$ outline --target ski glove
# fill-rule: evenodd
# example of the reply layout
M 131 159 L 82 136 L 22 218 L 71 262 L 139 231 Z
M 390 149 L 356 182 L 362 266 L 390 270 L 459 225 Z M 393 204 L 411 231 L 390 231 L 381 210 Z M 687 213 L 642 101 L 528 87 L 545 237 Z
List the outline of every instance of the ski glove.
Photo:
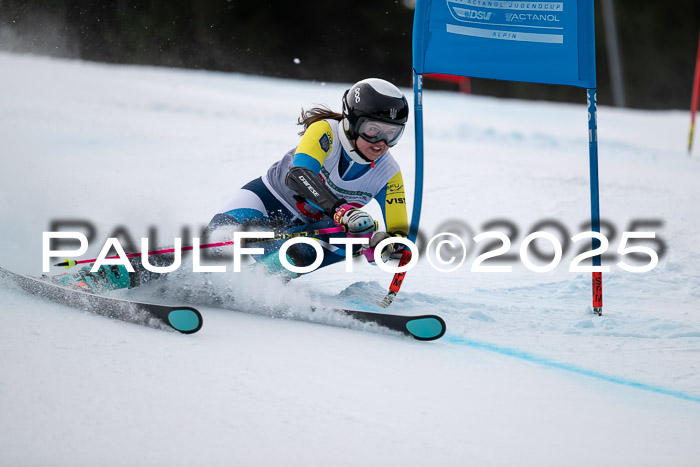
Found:
M 338 208 L 333 216 L 334 222 L 338 225 L 342 225 L 346 227 L 349 235 L 359 236 L 372 234 L 377 228 L 376 223 L 370 215 L 364 211 L 355 208 L 351 205 L 347 204 Z
M 404 249 L 405 249 L 405 245 L 397 243 L 390 243 L 383 248 L 381 252 L 382 261 L 386 262 L 391 259 L 400 259 Z M 380 242 L 388 238 L 397 237 L 401 235 L 396 235 L 385 232 L 375 232 L 370 239 L 369 244 L 369 248 L 373 253 L 371 256 L 365 255 L 370 263 L 374 264 L 374 257 L 376 254 L 375 248 Z

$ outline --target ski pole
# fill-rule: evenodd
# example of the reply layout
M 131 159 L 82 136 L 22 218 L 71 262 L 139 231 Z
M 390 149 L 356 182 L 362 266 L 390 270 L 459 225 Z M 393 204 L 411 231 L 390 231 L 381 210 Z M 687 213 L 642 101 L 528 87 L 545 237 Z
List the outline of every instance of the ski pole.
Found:
M 402 285 L 406 272 L 404 271 L 395 273 L 392 280 L 389 291 L 385 297 L 381 300 L 379 304 L 381 307 L 386 308 L 392 304 Z M 407 249 L 404 249 L 398 267 L 402 267 L 410 262 L 412 255 L 411 251 Z
M 329 228 L 281 234 L 272 238 L 250 239 L 247 243 L 270 242 L 301 237 L 306 237 L 336 233 L 341 233 L 346 231 L 345 226 L 338 226 Z M 59 267 L 64 267 L 68 269 L 76 265 L 97 262 L 97 258 L 94 259 L 80 260 L 79 261 L 66 259 L 66 261 L 53 265 Z M 200 245 L 199 248 L 203 249 L 221 247 L 233 245 L 233 241 L 222 242 Z M 175 248 L 166 248 L 147 252 L 147 256 L 166 254 L 175 252 Z M 125 258 L 132 258 L 141 256 L 141 253 L 128 253 Z M 195 248 L 192 246 L 183 246 L 180 251 L 190 251 Z M 111 256 L 104 259 L 119 259 L 119 256 Z

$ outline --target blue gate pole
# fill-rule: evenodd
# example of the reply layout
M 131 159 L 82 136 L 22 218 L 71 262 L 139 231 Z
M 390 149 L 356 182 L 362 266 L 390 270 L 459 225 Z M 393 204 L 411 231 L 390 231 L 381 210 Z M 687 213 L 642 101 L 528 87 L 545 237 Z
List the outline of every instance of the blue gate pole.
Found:
M 411 241 L 415 242 L 417 237 L 421 211 L 423 190 L 424 161 L 423 132 L 422 98 L 423 86 L 422 80 L 424 75 L 417 73 L 414 68 L 413 73 L 414 103 L 415 143 L 415 181 L 413 207 L 409 235 Z
M 587 89 L 588 119 L 589 147 L 590 181 L 591 201 L 591 230 L 600 233 L 599 179 L 598 160 L 597 115 L 597 89 Z M 602 272 L 592 272 L 593 312 L 602 316 Z M 601 266 L 602 262 L 602 255 L 597 255 L 592 258 L 592 266 Z M 592 245 L 594 250 L 600 247 L 600 241 L 593 238 Z

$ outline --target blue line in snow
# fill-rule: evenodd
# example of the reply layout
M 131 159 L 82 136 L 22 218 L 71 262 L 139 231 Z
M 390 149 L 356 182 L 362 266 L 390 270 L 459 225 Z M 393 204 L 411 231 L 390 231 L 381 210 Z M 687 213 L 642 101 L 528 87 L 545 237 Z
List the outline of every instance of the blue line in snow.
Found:
M 550 367 L 594 378 L 608 382 L 635 388 L 694 402 L 700 403 L 700 396 L 678 391 L 668 389 L 631 380 L 617 376 L 609 375 L 592 370 L 570 364 L 555 361 L 520 350 L 474 340 L 452 335 L 448 335 L 442 338 L 448 342 L 471 347 L 517 358 Z

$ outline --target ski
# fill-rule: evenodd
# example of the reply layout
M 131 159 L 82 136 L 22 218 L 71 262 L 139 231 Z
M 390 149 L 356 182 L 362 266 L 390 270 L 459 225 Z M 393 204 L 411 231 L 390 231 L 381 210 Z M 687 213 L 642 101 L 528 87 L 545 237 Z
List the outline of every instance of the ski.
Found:
M 78 290 L 64 287 L 36 278 L 15 273 L 0 267 L 0 277 L 13 283 L 23 290 L 33 295 L 64 305 L 111 318 L 155 328 L 168 329 L 173 329 L 184 334 L 191 334 L 200 330 L 203 322 L 201 314 L 197 309 L 187 306 L 168 306 L 120 299 L 93 294 Z
M 307 321 L 319 324 L 336 325 L 325 319 L 323 313 L 329 313 L 347 316 L 362 323 L 373 323 L 383 328 L 398 332 L 422 341 L 429 341 L 438 339 L 446 333 L 446 325 L 443 319 L 436 315 L 431 315 L 410 316 L 380 312 L 363 311 L 341 307 L 330 304 L 323 306 L 313 306 L 309 307 L 310 315 L 295 313 L 281 313 L 277 309 L 267 309 L 262 304 L 253 310 L 248 305 L 242 307 L 236 305 L 237 301 L 236 296 L 230 290 L 208 287 L 189 285 L 178 285 L 172 288 L 164 284 L 157 289 L 160 297 L 176 297 L 178 301 L 195 305 L 210 306 L 227 310 L 245 313 L 260 314 L 302 321 Z
M 361 322 L 365 322 L 374 323 L 386 328 L 403 333 L 421 341 L 429 341 L 438 339 L 444 335 L 446 331 L 446 325 L 443 319 L 436 315 L 431 315 L 409 316 L 356 310 L 339 308 L 333 308 L 332 310 L 346 314 Z

